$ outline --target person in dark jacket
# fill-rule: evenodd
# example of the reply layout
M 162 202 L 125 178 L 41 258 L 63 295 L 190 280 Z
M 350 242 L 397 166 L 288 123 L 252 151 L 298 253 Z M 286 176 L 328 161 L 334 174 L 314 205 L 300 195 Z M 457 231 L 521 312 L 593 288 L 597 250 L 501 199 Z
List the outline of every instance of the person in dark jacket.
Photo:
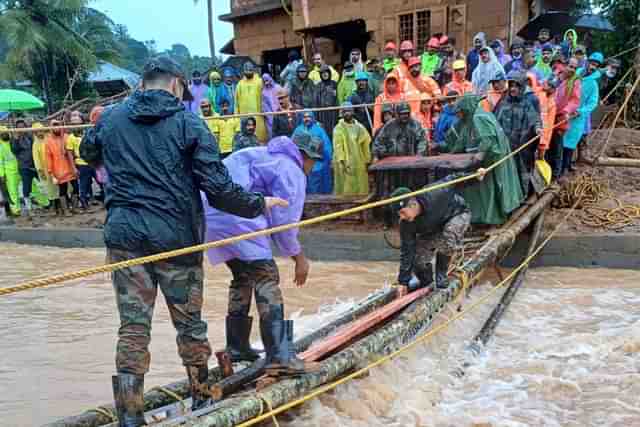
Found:
M 366 104 L 374 104 L 376 99 L 375 95 L 369 86 L 369 77 L 367 72 L 356 72 L 356 89 L 349 99 L 349 101 L 354 106 Z M 371 135 L 372 131 L 372 124 L 374 112 L 374 106 L 372 105 L 369 107 L 359 107 L 354 109 L 354 116 L 358 122 L 364 126 Z
M 236 152 L 242 149 L 252 147 L 256 147 L 260 145 L 257 138 L 255 133 L 256 129 L 256 121 L 254 117 L 246 117 L 241 120 L 241 128 L 240 132 L 236 133 L 233 140 L 233 147 L 232 152 Z
M 19 172 L 22 183 L 22 209 L 24 215 L 29 215 L 32 208 L 31 197 L 33 183 L 38 180 L 38 177 L 34 162 L 32 149 L 33 145 L 33 136 L 29 133 L 21 133 L 12 139 L 11 146 L 11 150 L 15 156 L 18 163 Z M 16 121 L 16 128 L 25 128 L 27 125 L 24 120 L 20 119 Z
M 397 117 L 384 125 L 374 141 L 373 146 L 373 153 L 374 161 L 380 160 L 386 157 L 397 156 L 426 156 L 428 140 L 428 136 L 419 122 L 411 117 L 411 111 L 409 105 L 405 102 L 401 102 L 396 109 Z
M 419 281 L 419 287 L 431 286 L 433 282 L 433 274 L 432 261 L 435 254 L 436 262 L 435 281 L 437 289 L 445 289 L 449 286 L 447 274 L 451 255 L 462 247 L 464 235 L 470 224 L 471 212 L 464 199 L 458 192 L 455 186 L 450 186 L 405 199 L 393 205 L 392 209 L 400 219 L 401 257 L 398 279 L 400 287 L 400 296 L 408 292 L 413 272 Z M 411 193 L 410 189 L 401 186 L 393 192 L 391 198 Z M 450 175 L 434 184 L 447 182 L 459 176 L 458 175 Z
M 291 103 L 292 103 L 295 109 L 313 108 L 315 86 L 314 82 L 308 78 L 309 69 L 305 64 L 302 64 L 297 67 L 296 73 L 296 77 L 291 81 L 289 94 Z
M 272 138 L 283 136 L 291 137 L 293 133 L 300 123 L 300 117 L 298 114 L 290 112 L 291 108 L 289 97 L 288 90 L 283 88 L 278 91 L 277 94 L 278 101 L 280 105 L 280 110 L 279 114 L 275 115 L 273 121 Z
M 274 206 L 287 206 L 286 201 L 246 191 L 232 181 L 226 168 L 220 160 L 216 142 L 203 120 L 185 109 L 182 100 L 191 100 L 184 74 L 177 63 L 166 55 L 150 59 L 144 67 L 142 89 L 135 92 L 123 103 L 104 112 L 94 128 L 84 136 L 80 149 L 81 157 L 93 166 L 104 164 L 109 176 L 106 192 L 107 217 L 104 229 L 104 236 L 109 261 L 113 263 L 200 244 L 204 241 L 204 213 L 200 191 L 212 207 L 246 218 L 255 218 Z M 116 270 L 112 277 L 120 319 L 119 338 L 116 355 L 117 376 L 113 376 L 113 387 L 120 426 L 144 425 L 143 385 L 150 360 L 149 345 L 153 309 L 159 286 L 164 295 L 177 333 L 178 349 L 189 378 L 194 409 L 202 408 L 210 402 L 205 392 L 208 375 L 207 362 L 212 352 L 207 337 L 207 323 L 202 319 L 203 287 L 202 252 L 197 252 L 167 260 Z
M 315 85 L 314 102 L 315 108 L 335 107 L 337 104 L 337 82 L 331 79 L 332 74 L 331 69 L 328 65 L 324 64 L 320 67 L 319 73 L 320 75 L 320 81 Z M 329 138 L 332 138 L 333 129 L 334 129 L 338 121 L 338 109 L 333 110 L 321 111 L 317 111 L 317 121 L 322 124 L 323 128 L 327 131 Z

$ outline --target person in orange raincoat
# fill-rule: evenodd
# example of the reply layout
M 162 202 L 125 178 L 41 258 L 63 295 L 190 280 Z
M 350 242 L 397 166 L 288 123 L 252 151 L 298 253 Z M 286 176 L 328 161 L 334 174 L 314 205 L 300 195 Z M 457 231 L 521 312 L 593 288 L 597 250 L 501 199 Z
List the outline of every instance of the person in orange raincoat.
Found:
M 544 159 L 545 153 L 549 148 L 554 129 L 553 128 L 557 111 L 555 99 L 555 94 L 558 82 L 554 79 L 548 79 L 543 82 L 542 86 L 538 86 L 538 90 L 536 92 L 540 104 L 542 127 L 543 127 L 538 146 L 538 159 Z
M 55 129 L 47 137 L 45 153 L 46 153 L 46 162 L 49 176 L 51 176 L 53 183 L 59 186 L 60 197 L 64 197 L 68 209 L 72 208 L 71 194 L 69 194 L 69 183 L 73 184 L 77 177 L 73 156 L 66 148 L 66 144 L 67 136 L 62 129 Z M 62 207 L 60 199 L 55 199 L 54 204 L 57 214 L 65 213 Z M 54 120 L 50 124 L 51 127 L 60 126 L 61 122 Z
M 444 92 L 446 93 L 451 91 L 455 91 L 460 96 L 473 92 L 473 87 L 471 82 L 466 79 L 466 64 L 464 60 L 456 60 L 452 66 L 453 72 L 452 81 L 445 86 Z
M 383 91 L 376 99 L 376 104 L 374 108 L 374 127 L 373 129 L 374 135 L 377 130 L 381 128 L 383 123 L 382 120 L 383 103 L 390 103 L 388 102 L 398 103 L 405 100 L 405 96 L 401 88 L 400 83 L 396 75 L 392 73 L 385 79 L 384 84 Z
M 414 57 L 414 47 L 413 42 L 409 40 L 406 40 L 401 43 L 400 48 L 400 62 L 390 74 L 395 75 L 399 81 L 403 81 L 409 74 L 409 62 L 412 57 Z
M 499 70 L 496 74 L 490 81 L 490 86 L 491 90 L 487 92 L 486 96 L 480 104 L 484 111 L 489 112 L 493 112 L 495 108 L 503 97 L 507 87 L 506 84 L 506 77 L 503 71 Z
M 441 97 L 441 92 L 439 86 L 431 77 L 423 74 L 421 70 L 422 66 L 421 60 L 417 57 L 414 57 L 409 60 L 409 74 L 401 83 L 405 96 L 410 106 L 413 115 L 417 118 L 420 114 L 422 98 L 421 94 L 425 94 L 432 98 Z
M 432 131 L 434 127 L 433 118 L 433 101 L 431 97 L 425 93 L 420 94 L 420 102 L 418 114 L 414 114 L 414 117 L 422 126 L 431 141 Z M 427 155 L 431 155 L 428 152 Z M 429 146 L 428 149 L 429 152 Z

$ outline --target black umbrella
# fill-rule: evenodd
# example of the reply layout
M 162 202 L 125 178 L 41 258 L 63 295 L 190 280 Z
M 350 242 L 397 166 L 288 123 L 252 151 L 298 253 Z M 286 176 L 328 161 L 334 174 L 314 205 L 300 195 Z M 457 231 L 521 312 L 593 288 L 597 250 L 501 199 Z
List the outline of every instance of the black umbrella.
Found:
M 615 29 L 608 19 L 599 15 L 590 14 L 586 14 L 577 19 L 577 20 L 573 26 L 577 29 L 597 31 L 610 32 L 614 32 Z
M 533 40 L 537 39 L 539 31 L 544 28 L 549 29 L 552 37 L 557 34 L 561 34 L 575 22 L 575 17 L 572 17 L 568 12 L 556 11 L 549 11 L 539 15 L 527 23 L 517 34 L 522 38 L 526 40 Z

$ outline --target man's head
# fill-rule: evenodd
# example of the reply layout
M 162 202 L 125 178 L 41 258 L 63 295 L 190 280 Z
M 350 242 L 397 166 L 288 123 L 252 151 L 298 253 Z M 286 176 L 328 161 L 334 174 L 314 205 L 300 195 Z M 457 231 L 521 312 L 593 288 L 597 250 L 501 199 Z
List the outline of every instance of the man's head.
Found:
M 539 32 L 538 37 L 538 41 L 543 44 L 548 42 L 551 38 L 551 34 L 550 30 L 546 28 L 542 28 Z
M 499 92 L 503 92 L 506 88 L 506 77 L 504 73 L 504 72 L 499 70 L 496 74 L 490 81 L 491 86 L 494 91 Z
M 553 48 L 551 44 L 547 43 L 543 45 L 542 50 L 542 61 L 546 64 L 550 64 L 553 58 Z
M 355 68 L 353 63 L 349 61 L 345 62 L 343 69 L 345 75 L 349 76 L 353 76 L 355 72 Z
M 523 55 L 523 62 L 526 68 L 531 68 L 535 66 L 537 61 L 534 51 L 530 50 L 526 50 Z
M 466 64 L 464 60 L 457 60 L 453 62 L 452 67 L 454 74 L 454 75 L 457 79 L 461 80 L 465 79 L 466 75 Z
M 305 110 L 303 113 L 303 122 L 305 127 L 309 128 L 313 125 L 315 121 L 314 114 L 311 110 Z
M 451 90 L 446 93 L 446 97 L 447 97 L 445 101 L 447 105 L 451 106 L 456 103 L 457 97 L 459 96 L 458 92 L 454 91 L 455 90 Z
M 291 50 L 288 54 L 288 57 L 289 63 L 296 61 L 300 58 L 299 52 L 295 50 Z
M 248 117 L 243 120 L 245 120 L 245 124 L 244 129 L 246 135 L 254 135 L 256 130 L 256 119 L 253 117 Z
M 513 43 L 511 47 L 510 52 L 513 58 L 516 59 L 520 59 L 522 56 L 524 49 L 523 45 L 520 43 Z
M 366 72 L 361 71 L 356 73 L 356 81 L 357 87 L 359 91 L 363 91 L 368 89 L 368 73 Z
M 253 76 L 255 72 L 255 70 L 253 64 L 250 62 L 246 62 L 243 66 L 243 73 L 245 77 L 251 79 Z
M 234 79 L 234 73 L 230 68 L 226 68 L 223 72 L 223 80 L 225 84 L 229 85 L 233 83 Z
M 484 45 L 483 40 L 481 37 L 475 37 L 473 41 L 474 48 L 477 50 L 481 49 L 483 46 Z
M 405 63 L 409 61 L 409 59 L 414 56 L 413 55 L 414 49 L 412 41 L 408 40 L 406 40 L 401 43 L 400 48 L 400 54 L 401 58 Z
M 564 73 L 564 78 L 567 79 L 571 78 L 576 74 L 576 70 L 577 70 L 579 66 L 579 62 L 577 58 L 575 57 L 571 57 L 573 58 L 570 58 L 565 68 Z
M 621 64 L 619 60 L 614 58 L 607 59 L 606 76 L 611 79 L 615 78 L 619 71 Z
M 10 135 L 8 131 L 8 128 L 5 126 L 0 125 L 0 141 L 7 142 L 11 141 L 10 140 Z
M 142 85 L 144 90 L 163 90 L 172 94 L 178 99 L 186 101 L 192 101 L 193 97 L 190 92 L 183 72 L 179 65 L 171 57 L 164 55 L 151 58 L 145 65 L 143 69 Z
M 324 63 L 322 56 L 323 55 L 319 52 L 315 52 L 313 56 L 313 63 L 316 67 L 320 68 Z
M 210 117 L 212 114 L 212 108 L 210 103 L 208 99 L 203 99 L 200 104 L 200 108 L 202 113 L 204 117 Z
M 591 74 L 599 69 L 603 65 L 604 61 L 604 57 L 602 53 L 598 52 L 593 52 L 589 57 L 587 70 L 587 74 Z
M 574 56 L 578 59 L 579 63 L 581 63 L 585 60 L 586 54 L 586 49 L 584 46 L 578 45 L 575 50 Z
M 426 94 L 422 94 L 421 97 L 420 107 L 420 111 L 423 113 L 428 113 L 432 110 L 433 104 L 431 98 Z
M 523 91 L 522 80 L 521 80 L 523 76 L 517 75 L 510 79 L 509 82 L 509 95 L 512 97 L 519 97 L 522 95 Z
M 496 56 L 500 55 L 502 52 L 502 46 L 499 40 L 495 40 L 491 42 L 490 46 L 492 50 L 493 50 Z
M 51 120 L 49 126 L 55 129 L 52 130 L 52 134 L 56 136 L 61 136 L 63 132 L 63 131 L 60 127 L 62 124 L 62 122 L 58 120 Z
M 392 59 L 395 58 L 397 49 L 395 43 L 390 41 L 385 45 L 384 52 L 384 57 L 388 59 Z
M 350 55 L 350 61 L 355 64 L 356 63 L 360 62 L 362 58 L 362 54 L 360 50 L 360 49 L 355 48 L 351 50 Z
M 201 84 L 202 80 L 200 71 L 196 70 L 195 69 L 192 73 L 192 80 L 193 84 L 197 85 Z
M 220 85 L 221 81 L 222 81 L 220 73 L 216 71 L 212 71 L 209 75 L 209 80 L 211 85 L 216 86 Z
M 20 118 L 15 121 L 15 127 L 18 128 L 27 128 L 27 123 L 24 119 Z
M 409 59 L 408 64 L 409 70 L 411 75 L 415 78 L 419 77 L 421 72 L 421 62 L 420 58 L 414 57 L 413 57 Z
M 388 76 L 385 82 L 385 87 L 388 93 L 388 94 L 393 95 L 397 93 L 398 91 L 398 81 L 396 77 L 394 76 Z
M 289 103 L 289 97 L 287 89 L 283 88 L 279 89 L 276 95 L 278 99 L 279 104 L 282 110 L 288 110 L 290 106 Z
M 392 104 L 384 104 L 382 107 L 382 120 L 383 124 L 385 124 L 393 119 L 395 114 L 394 107 Z
M 479 53 L 480 55 L 480 59 L 483 63 L 487 63 L 490 62 L 491 58 L 490 48 L 488 47 L 482 47 Z
M 319 138 L 313 137 L 308 132 L 299 132 L 292 135 L 292 140 L 301 152 L 303 159 L 303 169 L 306 175 L 310 174 L 314 166 L 316 161 L 323 161 L 323 153 L 322 142 Z
M 412 222 L 422 213 L 422 206 L 415 197 L 410 197 L 401 200 L 393 204 L 391 208 L 394 215 L 398 215 L 401 221 Z M 410 189 L 405 187 L 401 187 L 394 190 L 390 197 L 400 197 L 411 193 Z
M 344 120 L 348 123 L 352 123 L 354 118 L 354 114 L 353 107 L 351 103 L 352 102 L 345 102 L 344 104 L 343 102 L 341 113 Z
M 396 110 L 398 115 L 398 119 L 399 123 L 403 124 L 407 124 L 410 120 L 411 111 L 408 103 L 404 102 L 402 102 L 397 106 Z
M 322 64 L 319 69 L 320 75 L 321 80 L 326 82 L 331 80 L 331 70 L 329 66 L 325 64 Z
M 296 70 L 296 74 L 299 79 L 303 81 L 307 79 L 308 75 L 308 67 L 304 64 L 302 64 L 298 66 Z
M 220 108 L 222 115 L 226 115 L 230 114 L 230 103 L 228 99 L 224 98 L 220 101 Z
M 439 39 L 435 37 L 431 37 L 428 41 L 426 46 L 427 50 L 430 54 L 434 54 L 438 52 L 440 45 Z
M 556 90 L 558 86 L 558 80 L 554 78 L 549 78 L 543 82 L 543 89 L 545 93 L 549 96 L 550 96 L 554 95 Z

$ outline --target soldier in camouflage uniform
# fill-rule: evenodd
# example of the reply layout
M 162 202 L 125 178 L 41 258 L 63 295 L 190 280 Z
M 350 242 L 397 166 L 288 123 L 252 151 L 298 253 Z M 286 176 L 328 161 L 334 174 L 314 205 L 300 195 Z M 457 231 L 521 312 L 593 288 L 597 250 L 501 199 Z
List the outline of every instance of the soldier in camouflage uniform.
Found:
M 398 282 L 401 287 L 401 295 L 407 294 L 413 272 L 419 281 L 419 287 L 431 286 L 433 282 L 433 269 L 432 265 L 435 254 L 436 274 L 436 286 L 439 290 L 449 287 L 447 273 L 451 256 L 456 251 L 461 249 L 464 235 L 470 223 L 471 213 L 465 201 L 454 186 L 439 189 L 403 200 L 391 207 L 400 216 L 401 260 Z M 402 187 L 395 190 L 392 198 L 412 192 L 407 188 Z M 437 183 L 450 181 L 459 175 L 450 175 Z
M 374 160 L 379 160 L 386 157 L 397 156 L 414 156 L 416 155 L 425 156 L 427 152 L 427 147 L 429 142 L 427 134 L 419 122 L 411 117 L 411 111 L 409 105 L 403 102 L 399 104 L 396 108 L 397 117 L 389 122 L 381 129 L 374 142 L 373 147 L 373 154 Z

